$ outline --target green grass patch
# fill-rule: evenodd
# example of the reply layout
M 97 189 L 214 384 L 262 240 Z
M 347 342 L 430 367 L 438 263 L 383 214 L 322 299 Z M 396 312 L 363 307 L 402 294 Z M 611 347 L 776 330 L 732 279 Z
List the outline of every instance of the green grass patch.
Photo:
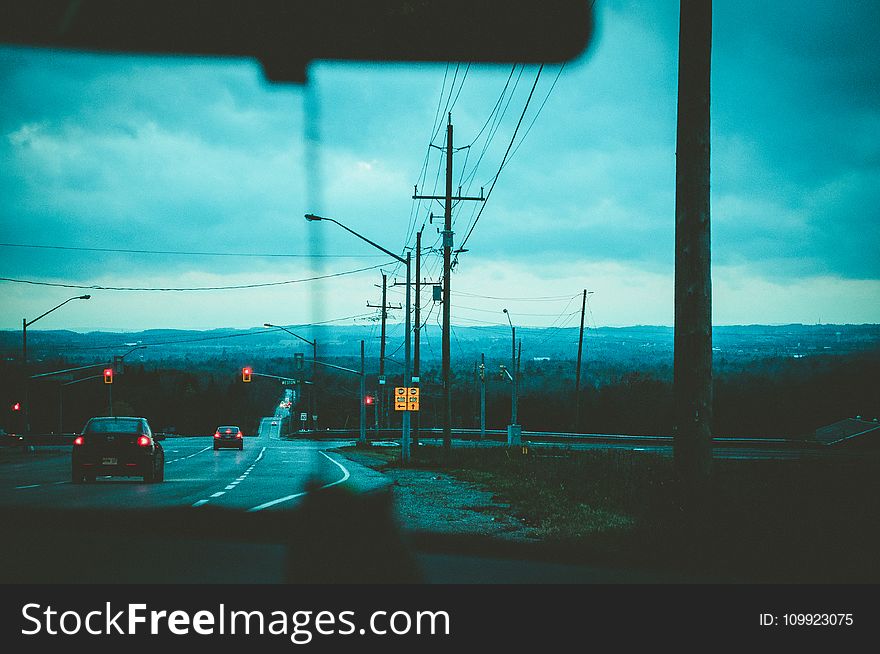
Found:
M 442 448 L 422 447 L 415 450 L 409 467 L 440 471 L 487 488 L 544 541 L 606 556 L 623 562 L 667 566 L 730 575 L 749 581 L 880 582 L 880 456 L 867 452 L 862 458 L 768 461 L 725 460 L 715 462 L 712 481 L 697 506 L 687 505 L 671 459 L 640 452 L 620 450 L 579 452 L 554 450 L 522 452 L 503 448 L 462 448 L 446 452 Z M 399 465 L 399 450 L 392 448 L 369 448 L 387 468 Z

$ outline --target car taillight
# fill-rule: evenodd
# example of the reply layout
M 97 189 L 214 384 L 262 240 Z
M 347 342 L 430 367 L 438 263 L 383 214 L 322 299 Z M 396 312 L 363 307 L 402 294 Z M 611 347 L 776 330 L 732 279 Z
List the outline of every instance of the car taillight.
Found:
M 137 439 L 137 444 L 140 446 L 149 446 L 151 443 L 150 438 L 144 435 L 142 435 Z
M 220 434 L 219 431 L 214 433 L 214 438 L 220 438 Z
M 84 440 L 82 436 L 78 436 L 74 439 L 73 443 L 75 446 L 79 446 L 83 445 L 84 441 Z
M 236 434 L 236 438 L 240 439 L 242 438 L 242 434 L 240 432 Z

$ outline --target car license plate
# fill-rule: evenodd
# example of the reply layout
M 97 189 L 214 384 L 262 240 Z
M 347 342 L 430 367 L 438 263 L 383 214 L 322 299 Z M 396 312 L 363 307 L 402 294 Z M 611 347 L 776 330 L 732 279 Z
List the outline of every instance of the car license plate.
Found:
M 116 465 L 118 462 L 117 458 L 109 457 L 104 457 L 102 460 L 102 464 L 105 465 Z

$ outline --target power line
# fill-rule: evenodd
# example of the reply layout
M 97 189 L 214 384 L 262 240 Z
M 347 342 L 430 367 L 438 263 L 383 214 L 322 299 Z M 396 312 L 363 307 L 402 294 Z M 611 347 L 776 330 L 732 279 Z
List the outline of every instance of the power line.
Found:
M 115 287 L 96 285 L 83 285 L 64 283 L 56 283 L 0 277 L 0 281 L 52 287 L 96 290 L 119 291 L 168 292 L 208 291 L 227 290 L 236 290 L 269 287 L 302 283 L 353 274 L 375 269 L 385 265 L 389 265 L 393 262 L 386 262 L 378 265 L 358 269 L 294 280 L 287 280 L 283 281 L 223 286 L 178 288 L 172 287 L 161 288 L 153 287 Z
M 194 251 L 158 250 L 87 247 L 27 244 L 0 243 L 0 247 L 38 249 L 73 251 L 135 254 L 164 255 L 241 257 L 259 258 L 372 258 L 385 256 L 380 254 L 364 254 L 360 255 L 340 254 L 260 253 L 226 252 L 206 252 Z
M 462 291 L 458 291 L 457 293 L 462 296 L 487 299 L 514 301 L 564 301 L 579 296 L 579 294 L 570 295 L 550 296 L 522 297 L 511 297 L 491 296 L 469 293 Z
M 541 113 L 556 85 L 565 67 L 565 63 L 563 63 L 558 72 L 551 86 L 528 127 L 522 136 L 519 142 L 510 154 L 507 162 L 502 167 L 507 166 L 528 136 L 537 119 Z
M 515 140 L 520 127 L 532 98 L 543 68 L 543 64 L 541 64 L 532 87 L 514 131 L 507 149 L 497 172 L 496 173 L 480 210 L 470 227 L 466 236 L 459 247 L 459 249 L 463 249 L 477 224 L 486 206 L 501 172 L 504 166 Z M 456 263 L 458 259 L 458 255 L 456 254 Z

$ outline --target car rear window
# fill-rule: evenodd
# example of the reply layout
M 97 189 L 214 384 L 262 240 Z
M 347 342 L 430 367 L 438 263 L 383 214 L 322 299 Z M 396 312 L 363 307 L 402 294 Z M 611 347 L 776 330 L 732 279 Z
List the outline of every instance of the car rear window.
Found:
M 141 421 L 136 419 L 113 419 L 111 420 L 94 420 L 89 422 L 86 428 L 86 433 L 138 433 L 142 431 Z

